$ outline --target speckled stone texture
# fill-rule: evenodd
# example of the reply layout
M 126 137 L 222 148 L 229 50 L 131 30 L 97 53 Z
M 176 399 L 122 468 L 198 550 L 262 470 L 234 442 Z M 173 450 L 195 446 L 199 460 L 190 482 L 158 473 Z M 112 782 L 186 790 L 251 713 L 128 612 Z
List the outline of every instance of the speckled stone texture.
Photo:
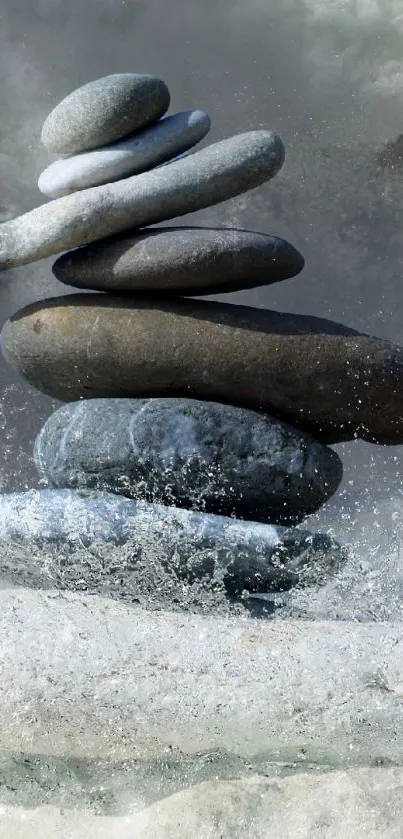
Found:
M 245 133 L 220 141 L 192 154 L 145 173 L 120 180 L 114 183 L 91 188 L 54 200 L 0 226 L 0 270 L 4 270 L 55 254 L 70 248 L 86 244 L 109 235 L 163 221 L 214 205 L 251 189 L 274 177 L 284 162 L 285 151 L 281 139 L 270 131 L 260 130 Z
M 106 76 L 88 83 L 72 92 L 55 107 L 44 122 L 40 139 L 50 151 L 59 154 L 66 154 L 82 151 L 115 141 L 141 128 L 162 116 L 168 109 L 170 102 L 170 94 L 166 83 L 154 75 L 125 73 Z
M 160 763 L 161 778 L 168 774 L 172 759 L 192 764 L 203 754 L 213 760 L 222 756 L 224 768 L 237 756 L 245 758 L 244 769 L 269 763 L 301 773 L 313 765 L 320 768 L 389 767 L 391 773 L 403 764 L 403 704 L 401 700 L 403 627 L 401 623 L 359 623 L 352 621 L 259 621 L 246 618 L 151 611 L 86 594 L 29 591 L 20 589 L 0 590 L 1 661 L 0 702 L 0 748 L 39 755 L 67 753 L 73 757 L 135 757 L 147 771 L 150 759 Z M 112 773 L 104 782 L 108 790 L 113 781 Z M 323 839 L 316 830 L 308 839 Z M 401 788 L 397 792 L 397 803 L 402 804 Z M 183 774 L 181 786 L 188 786 Z
M 283 239 L 251 231 L 231 228 L 177 227 L 141 230 L 135 234 L 106 239 L 64 254 L 54 263 L 53 272 L 60 281 L 76 287 L 109 291 L 157 291 L 176 294 L 180 292 L 186 295 L 212 294 L 235 291 L 281 281 L 297 275 L 304 267 L 304 259 L 297 249 Z
M 39 475 L 52 487 L 88 488 L 116 492 L 128 497 L 268 523 L 296 523 L 319 508 L 336 490 L 342 476 L 342 464 L 338 455 L 309 436 L 268 416 L 230 406 L 184 399 L 95 399 L 84 400 L 61 407 L 46 422 L 35 442 L 34 456 Z
M 335 540 L 324 534 L 239 520 L 126 499 L 114 494 L 50 489 L 0 495 L 0 583 L 40 588 L 86 591 L 142 603 L 148 608 L 186 609 L 204 611 L 222 609 L 227 599 L 242 602 L 249 592 L 274 592 L 286 590 L 292 586 L 320 582 L 337 571 L 347 555 Z
M 393 444 L 403 442 L 403 350 L 397 345 L 359 333 L 340 324 L 323 319 L 200 300 L 157 301 L 154 297 L 76 294 L 35 303 L 16 313 L 3 326 L 1 344 L 5 357 L 28 382 L 38 389 L 62 401 L 101 397 L 184 397 L 232 404 L 263 411 L 311 432 L 323 442 L 337 442 L 358 436 L 374 442 Z
M 4 806 L 0 813 L 0 828 L 8 839 L 30 839 L 35 836 L 45 839 L 158 839 L 274 839 L 335 839 L 402 839 L 403 804 L 402 799 L 403 770 L 399 767 L 375 768 L 361 767 L 345 771 L 317 772 L 300 771 L 287 777 L 271 777 L 249 773 L 242 778 L 218 778 L 193 785 L 188 783 L 179 792 L 164 796 L 147 807 L 124 815 L 93 815 L 78 807 L 73 809 L 47 804 L 36 808 Z
M 197 109 L 176 114 L 160 120 L 146 129 L 113 144 L 57 160 L 44 170 L 39 177 L 38 186 L 41 192 L 53 198 L 59 197 L 85 188 L 107 183 L 131 175 L 137 174 L 175 157 L 196 144 L 207 134 L 210 128 L 210 117 L 204 112 Z

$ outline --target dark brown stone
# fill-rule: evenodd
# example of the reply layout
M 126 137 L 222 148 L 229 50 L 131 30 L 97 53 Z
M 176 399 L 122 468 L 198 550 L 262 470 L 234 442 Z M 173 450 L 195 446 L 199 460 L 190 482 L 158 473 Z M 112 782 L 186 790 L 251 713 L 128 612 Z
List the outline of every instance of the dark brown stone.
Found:
M 182 396 L 238 405 L 264 411 L 309 431 L 324 442 L 336 442 L 358 437 L 384 444 L 403 443 L 403 352 L 401 347 L 380 339 L 361 334 L 339 324 L 322 319 L 205 301 L 155 299 L 149 297 L 78 294 L 35 303 L 18 312 L 4 325 L 1 339 L 4 356 L 35 388 L 63 401 L 97 397 L 123 397 Z

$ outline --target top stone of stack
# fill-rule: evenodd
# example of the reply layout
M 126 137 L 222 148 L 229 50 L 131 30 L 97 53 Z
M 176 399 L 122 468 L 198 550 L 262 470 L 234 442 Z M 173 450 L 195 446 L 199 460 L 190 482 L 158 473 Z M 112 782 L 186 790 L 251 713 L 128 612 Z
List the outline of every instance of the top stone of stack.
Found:
M 91 82 L 75 90 L 58 104 L 48 116 L 43 126 L 41 136 L 42 141 L 49 150 L 57 154 L 67 154 L 88 150 L 120 139 L 160 118 L 167 111 L 170 104 L 170 93 L 165 82 L 153 75 L 125 73 L 109 75 Z

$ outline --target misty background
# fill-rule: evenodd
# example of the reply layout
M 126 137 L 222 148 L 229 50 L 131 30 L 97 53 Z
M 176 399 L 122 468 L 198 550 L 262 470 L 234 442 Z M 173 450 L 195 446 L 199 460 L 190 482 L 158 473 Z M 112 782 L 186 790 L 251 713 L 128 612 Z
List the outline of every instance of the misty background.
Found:
M 34 3 L 0 0 L 0 179 L 0 221 L 5 221 L 45 201 L 35 185 L 40 171 L 54 159 L 39 145 L 42 122 L 53 107 L 73 89 L 97 77 L 119 72 L 149 72 L 163 77 L 171 90 L 171 113 L 190 108 L 204 108 L 212 117 L 212 130 L 201 146 L 239 132 L 265 127 L 281 134 L 286 148 L 286 163 L 275 181 L 219 206 L 181 218 L 180 223 L 245 227 L 286 238 L 304 254 L 307 263 L 301 275 L 282 284 L 224 296 L 230 302 L 322 316 L 403 344 L 403 239 L 402 232 L 403 176 L 403 65 L 403 10 L 398 0 L 204 0 L 198 3 L 184 0 L 38 0 Z M 0 363 L 0 492 L 38 486 L 32 459 L 33 441 L 44 421 L 58 404 L 22 383 L 1 358 Z M 344 460 L 344 480 L 339 492 L 320 513 L 317 522 L 342 538 L 346 518 L 380 498 L 384 504 L 401 486 L 403 446 L 386 448 L 356 441 L 335 447 Z M 2 324 L 14 311 L 35 300 L 69 291 L 51 276 L 52 259 L 0 274 L 0 318 Z

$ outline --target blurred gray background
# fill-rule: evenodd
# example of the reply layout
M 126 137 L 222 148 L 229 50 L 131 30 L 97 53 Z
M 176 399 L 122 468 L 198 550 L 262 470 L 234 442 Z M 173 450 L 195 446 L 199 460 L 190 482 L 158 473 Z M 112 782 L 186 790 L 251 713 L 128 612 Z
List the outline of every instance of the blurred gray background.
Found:
M 172 93 L 171 112 L 193 107 L 206 109 L 212 117 L 212 130 L 204 144 L 249 129 L 267 127 L 281 134 L 286 147 L 286 162 L 280 175 L 272 182 L 240 198 L 183 219 L 183 223 L 221 224 L 246 227 L 286 237 L 305 254 L 306 266 L 301 275 L 285 283 L 229 296 L 235 302 L 324 316 L 403 344 L 403 239 L 402 235 L 403 167 L 399 137 L 403 130 L 403 16 L 400 0 L 328 0 L 205 0 L 199 3 L 184 0 L 26 0 L 0 0 L 0 61 L 2 81 L 0 88 L 0 222 L 43 202 L 35 183 L 40 172 L 51 160 L 39 142 L 41 123 L 56 103 L 76 87 L 111 72 L 154 72 L 166 81 Z M 56 403 L 29 388 L 0 360 L 0 491 L 37 486 L 31 455 L 34 437 Z M 345 477 L 339 493 L 321 513 L 320 522 L 342 536 L 345 519 L 365 501 L 384 500 L 401 486 L 403 447 L 386 448 L 355 442 L 336 447 L 344 459 Z M 1 323 L 15 310 L 39 298 L 67 292 L 51 275 L 51 259 L 0 275 L 0 303 Z

